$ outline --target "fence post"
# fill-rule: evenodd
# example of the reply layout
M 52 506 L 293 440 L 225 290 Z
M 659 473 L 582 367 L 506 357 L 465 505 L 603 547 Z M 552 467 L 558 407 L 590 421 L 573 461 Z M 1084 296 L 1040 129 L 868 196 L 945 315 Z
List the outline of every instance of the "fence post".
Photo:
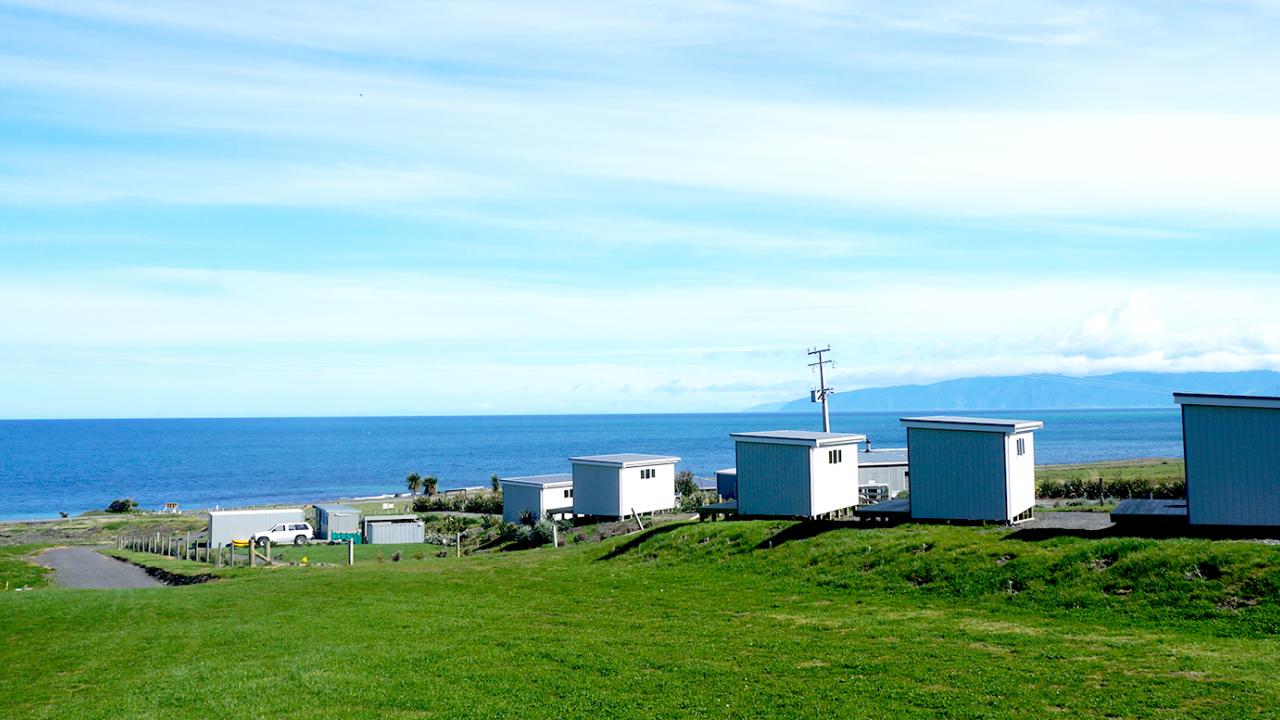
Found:
M 266 564 L 271 564 L 271 557 L 272 559 L 271 550 L 271 543 L 268 537 L 265 547 L 266 551 L 266 555 L 264 559 Z
M 350 537 L 348 539 L 348 566 L 352 566 L 354 563 L 354 539 Z
M 553 548 L 558 547 L 558 527 L 554 521 L 552 521 L 553 539 Z
M 461 554 L 461 541 L 462 533 L 458 532 L 456 535 L 456 557 L 460 558 Z

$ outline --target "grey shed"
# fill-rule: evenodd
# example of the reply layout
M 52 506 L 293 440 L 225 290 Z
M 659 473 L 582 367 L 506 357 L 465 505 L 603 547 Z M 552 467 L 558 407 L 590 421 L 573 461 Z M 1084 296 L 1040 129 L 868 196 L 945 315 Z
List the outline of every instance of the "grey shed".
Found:
M 364 541 L 369 544 L 393 544 L 422 543 L 425 539 L 424 523 L 415 515 L 388 515 L 366 517 L 363 522 L 364 528 Z

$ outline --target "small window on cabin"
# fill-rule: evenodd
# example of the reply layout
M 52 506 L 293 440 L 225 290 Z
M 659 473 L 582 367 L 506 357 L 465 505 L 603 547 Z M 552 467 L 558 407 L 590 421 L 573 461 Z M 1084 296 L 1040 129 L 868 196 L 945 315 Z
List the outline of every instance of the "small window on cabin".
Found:
M 1016 445 L 1017 455 L 1021 456 L 1025 455 L 1026 449 L 1025 442 L 1025 438 L 1018 438 Z

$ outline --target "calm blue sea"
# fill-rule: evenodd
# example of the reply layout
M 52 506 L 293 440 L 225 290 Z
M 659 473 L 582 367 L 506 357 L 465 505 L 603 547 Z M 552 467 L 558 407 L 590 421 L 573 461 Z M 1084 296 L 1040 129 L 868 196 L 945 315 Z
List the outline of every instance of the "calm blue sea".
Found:
M 680 467 L 704 476 L 735 463 L 729 432 L 777 429 L 822 429 L 819 413 L 805 414 L 729 414 L 124 420 L 0 421 L 0 519 L 36 518 L 103 508 L 111 499 L 130 496 L 149 509 L 170 501 L 192 508 L 276 502 L 303 502 L 404 491 L 403 478 L 411 471 L 439 476 L 441 489 L 488 484 L 489 476 L 568 472 L 567 456 L 621 452 L 673 454 L 684 458 Z M 1037 437 L 1037 462 L 1044 463 L 1182 456 L 1180 418 L 1176 409 L 1031 412 L 982 414 L 1043 420 L 1047 426 Z M 898 422 L 903 413 L 834 413 L 832 430 L 867 433 L 877 447 L 905 446 L 905 432 Z

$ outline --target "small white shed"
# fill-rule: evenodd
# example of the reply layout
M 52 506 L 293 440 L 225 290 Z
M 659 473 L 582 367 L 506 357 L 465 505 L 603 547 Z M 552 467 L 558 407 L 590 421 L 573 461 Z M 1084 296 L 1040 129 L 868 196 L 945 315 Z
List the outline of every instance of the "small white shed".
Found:
M 820 432 L 779 430 L 775 431 L 731 433 L 735 441 L 737 510 L 740 515 L 812 518 L 855 507 L 859 502 L 858 445 L 866 440 L 865 435 Z
M 569 474 L 550 474 L 546 475 L 501 478 L 500 482 L 503 496 L 503 520 L 508 523 L 519 523 L 526 512 L 536 521 L 546 518 L 572 514 L 574 505 L 573 490 L 573 476 Z
M 1034 432 L 1044 426 L 1038 421 L 970 417 L 933 416 L 900 419 L 907 429 L 910 484 L 910 509 L 912 519 L 1012 523 L 1030 518 L 1035 502 Z
M 1176 393 L 1173 398 L 1181 406 L 1186 467 L 1187 521 L 1195 525 L 1264 527 L 1280 525 L 1280 398 L 1275 397 Z
M 680 457 L 626 453 L 589 456 L 571 457 L 574 502 L 572 511 L 579 515 L 620 518 L 635 513 L 648 513 L 672 509 L 675 505 L 675 466 Z

